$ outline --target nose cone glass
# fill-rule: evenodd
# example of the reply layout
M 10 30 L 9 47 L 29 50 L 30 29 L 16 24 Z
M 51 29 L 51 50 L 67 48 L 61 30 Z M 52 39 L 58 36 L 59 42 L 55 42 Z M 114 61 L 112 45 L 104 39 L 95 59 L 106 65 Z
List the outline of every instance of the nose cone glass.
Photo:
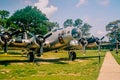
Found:
M 81 31 L 79 29 L 75 28 L 74 28 L 71 33 L 74 39 L 75 38 L 80 38 L 81 36 Z

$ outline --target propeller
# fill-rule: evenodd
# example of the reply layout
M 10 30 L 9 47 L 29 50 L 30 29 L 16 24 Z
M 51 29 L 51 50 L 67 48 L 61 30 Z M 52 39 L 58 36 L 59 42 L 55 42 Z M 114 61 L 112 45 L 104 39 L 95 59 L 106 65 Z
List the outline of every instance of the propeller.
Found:
M 39 58 L 43 53 L 43 43 L 46 41 L 44 40 L 53 34 L 51 33 L 48 34 L 44 36 L 39 35 L 39 36 L 36 37 L 36 41 L 39 45 L 39 47 L 37 55 Z
M 17 34 L 21 32 L 22 31 L 18 30 L 16 31 L 11 33 L 11 34 L 7 32 L 5 32 L 2 34 L 3 33 L 0 34 L 1 38 L 1 39 L 4 43 L 3 42 L 4 46 L 3 44 L 4 52 L 5 53 L 7 53 L 8 45 L 12 40 L 11 40 L 13 35 Z
M 101 39 L 97 38 L 96 37 L 96 42 L 98 46 L 99 51 L 101 51 L 101 42 L 105 37 L 104 35 Z
M 88 43 L 86 39 L 84 38 L 82 38 L 77 41 L 82 45 L 82 49 L 85 55 L 86 51 L 86 47 Z
M 4 43 L 3 47 L 4 49 L 4 53 L 7 53 L 7 48 L 9 40 L 10 42 L 11 37 L 9 33 L 8 32 L 4 32 L 1 36 L 1 39 Z
M 93 36 L 93 37 L 86 40 L 87 39 L 83 38 L 79 39 L 79 42 L 82 46 L 82 48 L 85 54 L 86 50 L 86 48 L 87 44 L 95 42 L 97 43 L 99 51 L 100 51 L 101 43 L 101 42 L 104 38 L 104 36 L 100 39 L 96 37 Z

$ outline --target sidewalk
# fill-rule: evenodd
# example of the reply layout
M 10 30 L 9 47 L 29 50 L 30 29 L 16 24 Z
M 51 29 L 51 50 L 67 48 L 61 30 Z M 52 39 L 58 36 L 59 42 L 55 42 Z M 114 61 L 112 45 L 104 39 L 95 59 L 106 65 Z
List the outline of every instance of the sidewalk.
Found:
M 104 61 L 100 70 L 100 72 L 97 80 L 120 80 L 120 65 L 116 62 L 114 58 L 110 52 L 107 52 L 105 57 Z

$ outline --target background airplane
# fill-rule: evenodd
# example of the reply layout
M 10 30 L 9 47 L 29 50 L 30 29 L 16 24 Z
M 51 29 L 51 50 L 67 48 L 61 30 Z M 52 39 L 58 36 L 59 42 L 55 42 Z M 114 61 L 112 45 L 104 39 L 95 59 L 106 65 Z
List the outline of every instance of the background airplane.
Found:
M 98 49 L 100 52 L 101 48 L 101 42 L 104 38 L 106 36 L 104 36 L 100 39 L 97 37 L 92 36 L 88 38 L 83 38 L 79 39 L 78 43 L 79 41 L 81 45 L 82 43 L 84 53 L 85 53 L 86 47 L 93 47 L 98 46 Z

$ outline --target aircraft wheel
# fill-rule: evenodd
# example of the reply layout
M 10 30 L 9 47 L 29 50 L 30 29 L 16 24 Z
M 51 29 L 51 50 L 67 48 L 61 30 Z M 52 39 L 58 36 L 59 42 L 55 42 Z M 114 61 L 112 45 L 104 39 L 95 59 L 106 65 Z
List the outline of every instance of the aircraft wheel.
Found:
M 34 56 L 33 52 L 29 52 L 28 56 L 28 60 L 29 62 L 33 62 L 34 60 Z
M 76 59 L 76 53 L 74 52 L 69 52 L 69 60 L 73 61 L 74 60 Z

